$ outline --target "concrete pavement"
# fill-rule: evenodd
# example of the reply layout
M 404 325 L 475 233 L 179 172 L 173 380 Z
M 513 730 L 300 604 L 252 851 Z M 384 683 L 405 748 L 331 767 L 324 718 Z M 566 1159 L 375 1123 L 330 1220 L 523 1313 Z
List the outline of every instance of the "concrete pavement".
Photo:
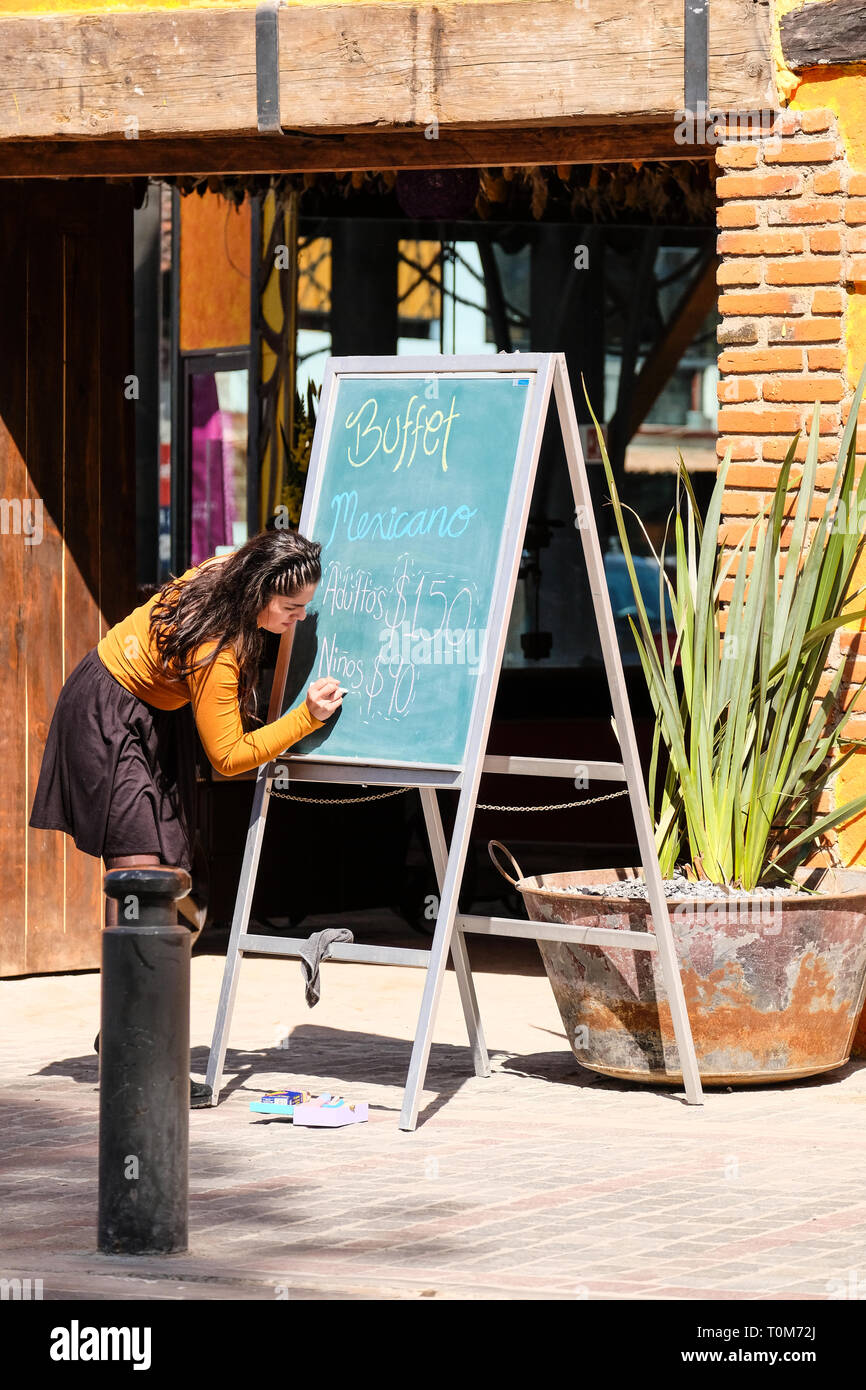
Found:
M 486 1080 L 473 1076 L 453 972 L 446 979 L 418 1129 L 406 1134 L 396 1126 L 423 983 L 421 971 L 325 962 L 321 1003 L 307 1009 L 298 962 L 251 959 L 243 967 L 228 1057 L 226 1092 L 219 1108 L 191 1113 L 189 1255 L 115 1259 L 96 1254 L 97 1059 L 90 1049 L 98 1024 L 99 977 L 96 973 L 0 981 L 0 1146 L 3 1224 L 0 1276 L 41 1278 L 44 1298 L 156 1299 L 394 1298 L 819 1300 L 866 1297 L 866 1194 L 864 1190 L 866 1067 L 856 1062 L 834 1076 L 780 1086 L 708 1093 L 703 1109 L 688 1107 L 678 1092 L 620 1085 L 580 1069 L 574 1061 L 534 944 L 474 939 L 476 983 L 494 1073 Z M 305 1130 L 249 1112 L 248 1103 L 268 1087 L 293 1083 L 370 1102 L 370 1123 L 336 1131 Z M 193 958 L 192 1038 L 195 1075 L 203 1076 L 222 968 L 219 954 Z M 373 919 L 363 916 L 346 922 L 361 936 Z M 384 936 L 403 940 L 394 918 Z

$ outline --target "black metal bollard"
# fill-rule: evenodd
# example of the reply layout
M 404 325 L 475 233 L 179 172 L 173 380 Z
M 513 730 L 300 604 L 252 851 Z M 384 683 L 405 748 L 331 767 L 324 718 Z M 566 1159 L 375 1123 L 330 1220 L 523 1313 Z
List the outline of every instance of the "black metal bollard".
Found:
M 102 932 L 99 1140 L 98 1250 L 112 1254 L 180 1253 L 187 1250 L 188 1206 L 190 932 L 178 923 L 175 900 L 189 892 L 190 876 L 184 869 L 157 866 L 111 870 L 104 877 L 104 893 L 118 900 L 118 925 Z

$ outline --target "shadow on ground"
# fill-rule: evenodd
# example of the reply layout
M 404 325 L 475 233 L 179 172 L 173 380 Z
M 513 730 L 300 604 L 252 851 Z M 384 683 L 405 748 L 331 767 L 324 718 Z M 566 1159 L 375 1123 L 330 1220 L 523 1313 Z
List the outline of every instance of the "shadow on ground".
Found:
M 35 1275 L 44 1281 L 44 1299 L 220 1297 L 219 1284 L 232 1286 L 230 1297 L 272 1297 L 274 1284 L 303 1288 L 307 1279 L 312 1297 L 330 1279 L 316 1265 L 306 1274 L 280 1274 L 281 1261 L 344 1255 L 348 1227 L 360 1219 L 368 1222 L 354 1237 L 368 1267 L 379 1260 L 390 1263 L 396 1234 L 421 1226 L 399 1276 L 408 1288 L 416 1265 L 440 1264 L 447 1272 L 463 1252 L 459 1234 L 423 1229 L 423 1224 L 475 1211 L 476 1199 L 450 1194 L 422 1179 L 406 1191 L 405 1158 L 396 1141 L 377 1159 L 382 1169 L 382 1185 L 357 1193 L 353 1202 L 333 1186 L 327 1170 L 330 1161 L 368 1163 L 354 1143 L 358 1136 L 353 1130 L 305 1130 L 297 1134 L 282 1121 L 284 1145 L 271 1146 L 263 1172 L 250 1172 L 250 1150 L 243 1140 L 249 1113 L 229 1129 L 208 1130 L 206 1111 L 193 1114 L 190 1139 L 189 1254 L 117 1256 L 97 1253 L 98 1159 L 98 1120 L 95 1096 L 71 1112 L 68 1099 L 58 1105 L 45 1098 L 29 1109 L 23 1125 L 20 1103 L 0 1098 L 0 1130 L 15 1124 L 15 1150 L 6 1154 L 4 1177 L 4 1277 Z M 327 1196 L 333 1205 L 330 1219 L 309 1216 L 310 1200 Z M 358 1283 L 375 1283 L 368 1274 L 358 1276 Z M 119 1281 L 125 1271 L 130 1278 L 128 1287 Z M 340 1274 L 351 1285 L 352 1275 Z
M 286 1086 L 298 1080 L 324 1090 L 332 1084 L 363 1098 L 365 1089 L 386 1088 L 398 1090 L 398 1097 L 381 1096 L 372 1102 L 371 1109 L 399 1113 L 411 1057 L 412 1041 L 364 1032 L 349 1032 L 302 1024 L 291 1031 L 285 1048 L 227 1049 L 221 1101 L 242 1090 L 252 1099 L 284 1078 Z M 419 1114 L 419 1126 L 434 1116 L 475 1075 L 469 1047 L 434 1042 L 425 1080 L 425 1091 L 436 1093 Z M 601 1079 L 577 1066 L 569 1050 L 537 1054 L 523 1058 L 503 1053 L 491 1053 L 494 1068 L 570 1086 L 596 1085 Z M 98 1083 L 98 1058 L 94 1055 L 58 1059 L 41 1068 L 35 1075 L 66 1078 L 93 1087 Z M 205 1076 L 210 1049 L 202 1045 L 191 1050 L 191 1072 L 197 1076 Z
M 359 1098 L 374 1088 L 397 1089 L 398 1097 L 382 1096 L 372 1100 L 371 1109 L 399 1114 L 413 1046 L 410 1040 L 369 1033 L 301 1025 L 292 1030 L 285 1048 L 227 1049 L 220 1102 L 242 1090 L 251 1099 L 284 1079 L 286 1087 L 299 1080 L 312 1089 L 334 1087 L 351 1091 Z M 632 1094 L 638 1089 L 678 1104 L 686 1104 L 681 1087 L 652 1086 L 606 1077 L 580 1066 L 569 1048 L 562 1048 L 522 1055 L 491 1051 L 492 1069 L 560 1086 Z M 423 1089 L 436 1095 L 419 1113 L 419 1127 L 436 1115 L 475 1076 L 469 1047 L 434 1042 Z M 866 1066 L 863 1060 L 852 1060 L 836 1071 L 809 1078 L 750 1087 L 712 1088 L 710 1095 L 725 1090 L 749 1090 L 763 1094 L 837 1084 Z M 59 1059 L 40 1069 L 35 1075 L 65 1077 L 93 1087 L 98 1083 L 98 1058 L 94 1055 Z M 210 1049 L 202 1045 L 191 1051 L 191 1073 L 204 1077 Z

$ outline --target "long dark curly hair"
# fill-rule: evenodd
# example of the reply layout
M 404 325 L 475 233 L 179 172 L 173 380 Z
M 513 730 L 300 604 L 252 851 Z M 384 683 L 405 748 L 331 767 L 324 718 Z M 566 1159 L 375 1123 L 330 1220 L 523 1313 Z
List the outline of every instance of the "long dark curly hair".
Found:
M 163 668 L 179 681 L 211 662 L 230 644 L 235 648 L 239 666 L 238 696 L 242 719 L 247 726 L 256 720 L 255 687 L 264 644 L 263 632 L 257 625 L 257 616 L 275 595 L 290 596 L 321 579 L 320 545 L 292 531 L 276 529 L 257 534 L 219 564 L 203 564 L 190 579 L 181 584 L 174 576 L 159 589 L 150 613 L 150 629 Z M 207 657 L 196 658 L 197 647 L 213 639 L 218 644 Z

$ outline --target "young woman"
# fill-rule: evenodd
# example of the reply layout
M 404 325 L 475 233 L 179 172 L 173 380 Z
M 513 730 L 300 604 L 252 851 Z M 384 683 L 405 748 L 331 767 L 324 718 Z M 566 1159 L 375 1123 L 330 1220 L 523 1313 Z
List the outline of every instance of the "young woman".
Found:
M 310 685 L 304 702 L 267 725 L 256 719 L 255 687 L 265 632 L 282 633 L 302 621 L 321 577 L 320 546 L 293 532 L 274 530 L 257 535 L 229 556 L 211 558 L 170 582 L 113 628 L 79 663 L 63 685 L 51 722 L 29 824 L 35 828 L 58 829 L 72 836 L 78 849 L 104 860 L 106 869 L 162 864 L 193 870 L 195 776 L 192 743 L 184 735 L 183 718 L 190 708 L 206 755 L 219 772 L 229 777 L 266 763 L 328 719 L 340 705 L 338 680 L 320 678 Z M 191 1081 L 191 1104 L 208 1104 L 208 1088 Z M 105 926 L 117 924 L 117 901 L 106 900 Z

